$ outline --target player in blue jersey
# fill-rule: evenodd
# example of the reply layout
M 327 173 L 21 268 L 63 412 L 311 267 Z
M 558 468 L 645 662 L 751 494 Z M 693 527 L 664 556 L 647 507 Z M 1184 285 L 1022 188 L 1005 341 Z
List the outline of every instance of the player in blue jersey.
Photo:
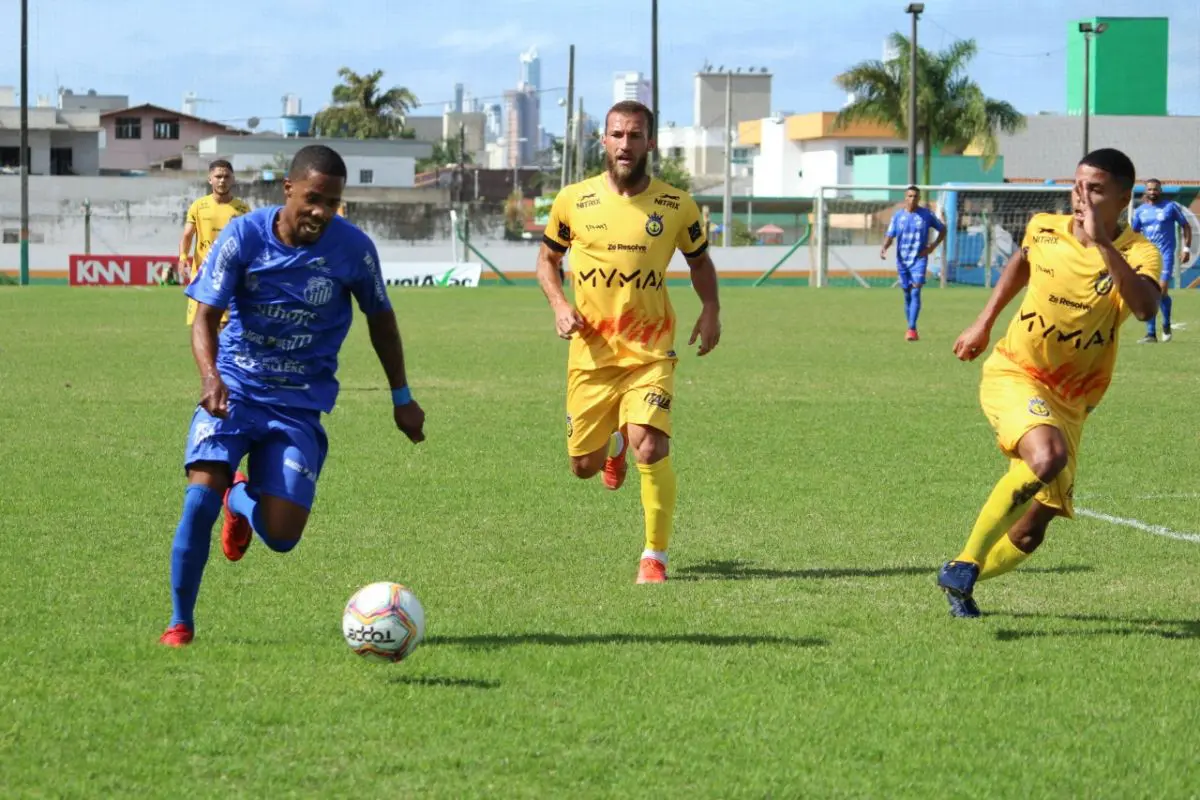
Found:
M 904 207 L 895 212 L 886 231 L 886 237 L 880 252 L 880 259 L 886 260 L 887 252 L 893 241 L 897 241 L 896 257 L 899 280 L 904 298 L 907 323 L 906 340 L 918 341 L 917 322 L 921 307 L 921 290 L 925 282 L 928 255 L 935 251 L 945 237 L 945 225 L 928 209 L 920 206 L 920 190 L 915 186 L 909 186 L 906 190 Z M 931 245 L 927 240 L 930 228 L 937 230 L 937 237 Z
M 174 648 L 190 644 L 194 635 L 194 610 L 216 520 L 223 507 L 222 547 L 229 561 L 241 559 L 255 532 L 269 549 L 285 553 L 297 545 L 307 522 L 328 446 L 320 415 L 332 411 L 338 392 L 337 357 L 353 318 L 352 297 L 366 316 L 371 341 L 392 390 L 394 423 L 414 444 L 423 440 L 424 412 L 410 395 L 397 323 L 382 280 L 377 252 L 368 236 L 337 215 L 347 173 L 342 157 L 326 146 L 304 146 L 294 157 L 284 184 L 285 205 L 262 208 L 232 220 L 221 233 L 197 278 L 185 292 L 199 304 L 191 340 L 202 382 L 201 399 L 192 419 L 184 461 L 188 482 L 172 553 L 173 618 L 159 641 Z M 230 321 L 217 337 L 220 319 L 227 308 Z M 237 469 L 247 456 L 249 478 Z
M 1175 202 L 1163 199 L 1161 182 L 1155 178 L 1146 181 L 1143 203 L 1135 210 L 1132 219 L 1132 228 L 1135 232 L 1142 233 L 1162 254 L 1161 293 L 1161 310 L 1163 318 L 1162 342 L 1171 341 L 1171 318 L 1172 300 L 1168 293 L 1175 265 L 1176 225 L 1182 230 L 1184 243 L 1181 254 L 1181 265 L 1189 264 L 1191 253 L 1192 233 L 1190 225 L 1180 206 Z M 1157 343 L 1156 326 L 1157 314 L 1147 322 L 1147 335 L 1138 342 L 1145 343 Z

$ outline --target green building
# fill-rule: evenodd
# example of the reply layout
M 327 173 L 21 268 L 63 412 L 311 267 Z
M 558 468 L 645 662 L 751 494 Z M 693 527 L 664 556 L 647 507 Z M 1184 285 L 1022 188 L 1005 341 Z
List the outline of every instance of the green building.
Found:
M 1090 115 L 1135 115 L 1162 116 L 1167 114 L 1168 19 L 1159 17 L 1096 17 L 1068 23 L 1067 114 L 1081 116 L 1083 109 L 1085 50 L 1084 33 L 1079 31 L 1079 22 L 1091 22 L 1093 27 L 1107 26 L 1102 33 L 1091 35 L 1088 59 L 1088 105 Z

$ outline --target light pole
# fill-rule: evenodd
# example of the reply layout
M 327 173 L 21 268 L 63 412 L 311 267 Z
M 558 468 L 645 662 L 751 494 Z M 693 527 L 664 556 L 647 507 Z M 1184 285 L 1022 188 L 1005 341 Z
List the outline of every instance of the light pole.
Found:
M 29 177 L 31 167 L 30 163 L 28 117 L 28 15 L 27 0 L 22 0 L 20 10 L 20 88 L 21 100 L 19 121 L 20 129 L 19 139 L 20 189 L 20 221 L 19 244 L 20 251 L 19 284 L 23 286 L 30 283 L 29 256 Z
M 1080 22 L 1077 27 L 1083 36 L 1084 42 L 1083 95 L 1082 109 L 1083 121 L 1083 155 L 1085 156 L 1089 153 L 1090 93 L 1090 42 L 1093 37 L 1104 33 L 1107 29 L 1107 23 L 1098 23 L 1094 25 L 1090 22 Z
M 912 20 L 910 46 L 908 121 L 908 183 L 914 186 L 917 182 L 917 162 L 916 158 L 917 138 L 917 78 L 918 56 L 918 22 L 919 16 L 924 10 L 924 3 L 910 3 L 906 9 L 906 13 L 911 14 Z
M 654 125 L 650 135 L 657 141 L 656 133 L 659 122 L 659 85 L 658 62 L 658 0 L 652 0 L 651 5 L 651 108 L 654 120 Z M 656 145 L 650 154 L 651 174 L 655 176 L 660 174 L 660 156 Z

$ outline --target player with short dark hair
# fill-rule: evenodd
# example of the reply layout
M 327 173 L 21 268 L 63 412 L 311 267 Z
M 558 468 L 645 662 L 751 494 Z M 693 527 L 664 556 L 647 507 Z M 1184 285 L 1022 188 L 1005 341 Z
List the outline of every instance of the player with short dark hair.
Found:
M 185 225 L 180 242 L 178 270 L 180 281 L 185 287 L 194 280 L 193 265 L 198 269 L 204 262 L 213 244 L 225 226 L 234 218 L 250 211 L 249 205 L 233 194 L 235 176 L 232 164 L 225 159 L 216 159 L 209 164 L 208 177 L 211 193 L 194 201 L 186 213 Z M 194 322 L 197 306 L 196 301 L 189 298 L 186 319 L 189 326 Z M 222 326 L 228 322 L 228 314 L 221 319 Z M 193 258 L 193 241 L 195 245 Z
M 1184 243 L 1181 255 L 1181 265 L 1188 265 L 1191 256 L 1192 232 L 1191 227 L 1180 205 L 1173 201 L 1163 199 L 1161 182 L 1157 179 L 1146 180 L 1143 203 L 1135 210 L 1132 219 L 1132 229 L 1142 234 L 1158 248 L 1162 256 L 1163 267 L 1160 281 L 1163 343 L 1172 340 L 1171 322 L 1172 300 L 1169 294 L 1170 283 L 1174 276 L 1176 239 L 1176 224 L 1182 231 Z M 1147 335 L 1138 342 L 1145 343 L 1158 342 L 1155 313 L 1147 323 Z
M 1037 214 L 1027 226 L 1021 249 L 1010 258 L 981 315 L 956 340 L 953 351 L 960 360 L 973 361 L 986 350 L 993 324 L 1007 305 L 1025 288 L 1025 295 L 1005 334 L 983 366 L 979 401 L 996 434 L 999 447 L 1010 459 L 1010 470 L 996 485 L 978 517 L 962 552 L 939 570 L 937 582 L 946 595 L 953 617 L 980 617 L 973 594 L 976 582 L 1000 576 L 1023 562 L 1042 543 L 1049 523 L 1057 516 L 1072 517 L 1076 462 L 1083 425 L 1099 404 L 1113 377 L 1120 327 L 1130 313 L 1142 321 L 1153 317 L 1159 305 L 1160 252 L 1141 235 L 1119 222 L 1129 202 L 1135 174 L 1131 159 L 1116 149 L 1100 149 L 1089 154 L 1076 166 L 1072 215 Z
M 894 213 L 887 229 L 880 253 L 881 260 L 886 260 L 887 252 L 893 241 L 898 240 L 896 255 L 899 284 L 903 293 L 907 325 L 906 341 L 918 341 L 917 324 L 921 308 L 921 290 L 926 280 L 927 258 L 943 241 L 946 231 L 945 226 L 932 211 L 920 205 L 920 189 L 912 184 L 905 191 L 904 206 Z M 937 230 L 937 236 L 931 245 L 928 240 L 929 229 Z
M 424 412 L 410 394 L 398 326 L 381 276 L 377 251 L 369 236 L 335 214 L 345 185 L 346 167 L 337 152 L 319 144 L 299 150 L 284 182 L 285 204 L 262 208 L 233 220 L 223 231 L 198 276 L 185 292 L 199 304 L 192 334 L 193 353 L 203 382 L 200 403 L 193 416 L 183 463 L 189 480 L 172 551 L 173 618 L 160 642 L 177 648 L 193 641 L 194 610 L 215 521 L 223 507 L 222 548 L 229 561 L 241 559 L 255 534 L 273 551 L 287 552 L 297 545 L 307 522 L 328 446 L 320 415 L 332 411 L 338 392 L 337 358 L 353 317 L 352 298 L 366 315 L 370 338 L 392 391 L 394 423 L 413 443 L 423 441 Z M 218 321 L 226 308 L 231 315 L 218 340 Z M 248 457 L 248 478 L 238 467 Z
M 558 336 L 570 340 L 567 382 L 567 447 L 573 473 L 586 479 L 603 470 L 605 486 L 615 491 L 625 482 L 628 450 L 632 450 L 640 475 L 646 539 L 636 581 L 640 584 L 664 582 L 677 493 L 676 477 L 670 458 L 674 390 L 676 317 L 666 290 L 667 271 L 676 249 L 684 255 L 703 308 L 687 344 L 700 340 L 699 355 L 705 355 L 719 343 L 720 331 L 717 275 L 709 253 L 705 222 L 691 195 L 647 174 L 648 151 L 653 147 L 654 115 L 643 104 L 627 101 L 614 105 L 607 114 L 603 139 L 607 168 L 602 174 L 564 188 L 555 196 L 537 263 L 538 279 L 553 311 Z M 560 275 L 568 249 L 575 303 L 568 302 Z

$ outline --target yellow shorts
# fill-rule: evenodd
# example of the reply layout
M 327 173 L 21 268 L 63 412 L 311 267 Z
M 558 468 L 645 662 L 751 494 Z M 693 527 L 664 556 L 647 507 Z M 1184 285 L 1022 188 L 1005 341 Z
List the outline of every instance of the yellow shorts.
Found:
M 1015 463 L 1021 460 L 1017 454 L 1018 442 L 1033 428 L 1044 425 L 1052 426 L 1063 434 L 1068 446 L 1068 462 L 1063 471 L 1034 498 L 1042 504 L 1057 509 L 1062 515 L 1070 518 L 1074 517 L 1073 500 L 1077 458 L 1086 411 L 1060 399 L 1043 384 L 1021 371 L 985 363 L 980 390 L 981 405 L 995 432 L 999 447 Z
M 190 327 L 193 323 L 198 310 L 198 302 L 189 297 L 187 300 L 187 311 L 186 324 Z M 220 321 L 220 326 L 225 326 L 229 320 L 229 311 L 226 309 Z
M 675 360 L 660 360 L 649 364 L 631 367 L 609 367 L 590 369 L 568 368 L 567 407 L 568 455 L 581 456 L 605 449 L 611 436 L 620 426 L 631 423 L 655 428 L 669 436 L 673 433 L 670 414 L 673 396 Z

